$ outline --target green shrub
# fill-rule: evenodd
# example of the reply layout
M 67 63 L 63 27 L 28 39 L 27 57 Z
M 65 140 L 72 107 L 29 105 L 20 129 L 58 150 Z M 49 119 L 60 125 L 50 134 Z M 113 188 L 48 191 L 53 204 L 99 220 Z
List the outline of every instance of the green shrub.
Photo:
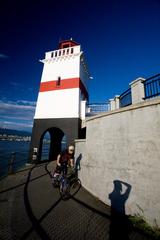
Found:
M 160 229 L 156 223 L 156 222 L 155 220 L 155 225 L 156 226 L 152 227 L 147 223 L 143 217 L 139 215 L 134 215 L 136 216 L 129 216 L 129 219 L 132 223 L 134 227 L 142 231 L 153 238 L 153 239 L 157 240 L 160 239 Z

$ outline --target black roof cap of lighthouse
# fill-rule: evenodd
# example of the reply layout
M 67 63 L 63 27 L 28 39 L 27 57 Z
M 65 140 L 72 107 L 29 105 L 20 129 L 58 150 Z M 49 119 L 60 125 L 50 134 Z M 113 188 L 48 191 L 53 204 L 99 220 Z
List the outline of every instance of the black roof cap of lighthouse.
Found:
M 72 41 L 72 37 L 71 39 L 67 40 L 60 41 L 58 47 L 58 49 L 66 48 L 75 46 L 79 45 L 81 45 L 73 40 Z

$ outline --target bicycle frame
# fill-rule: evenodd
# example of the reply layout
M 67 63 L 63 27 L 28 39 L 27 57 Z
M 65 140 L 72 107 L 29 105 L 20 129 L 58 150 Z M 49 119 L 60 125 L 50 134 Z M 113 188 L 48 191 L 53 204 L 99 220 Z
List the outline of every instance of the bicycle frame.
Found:
M 62 164 L 62 173 L 60 179 L 60 187 L 59 185 L 60 194 L 63 200 L 64 199 L 65 199 L 69 197 L 70 195 L 70 183 L 66 176 L 67 172 L 66 170 L 66 166 L 65 165 L 63 166 Z

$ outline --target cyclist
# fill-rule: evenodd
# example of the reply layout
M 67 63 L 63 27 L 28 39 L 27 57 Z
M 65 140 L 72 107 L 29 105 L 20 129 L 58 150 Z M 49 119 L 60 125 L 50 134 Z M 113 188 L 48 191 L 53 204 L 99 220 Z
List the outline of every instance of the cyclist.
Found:
M 57 160 L 57 166 L 60 166 L 61 168 L 61 170 L 65 176 L 69 177 L 73 174 L 74 162 L 74 147 L 73 145 L 69 145 L 68 148 L 58 155 Z

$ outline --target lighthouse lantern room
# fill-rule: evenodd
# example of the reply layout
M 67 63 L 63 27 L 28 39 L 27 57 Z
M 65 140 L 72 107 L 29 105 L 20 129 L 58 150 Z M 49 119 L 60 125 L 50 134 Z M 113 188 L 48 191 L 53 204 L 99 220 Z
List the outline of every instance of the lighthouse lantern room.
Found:
M 90 77 L 87 66 L 85 61 L 84 54 L 81 50 L 81 45 L 71 39 L 60 42 L 57 50 L 46 52 L 44 59 L 39 61 L 44 64 L 42 74 L 38 97 L 34 119 L 30 150 L 30 161 L 40 161 L 42 152 L 43 139 L 46 132 L 49 132 L 50 136 L 50 141 L 49 160 L 55 160 L 61 149 L 61 142 L 65 134 L 67 143 L 68 144 L 81 137 L 81 122 L 84 117 L 83 115 L 85 106 L 84 101 L 87 102 L 89 97 L 88 92 L 88 81 Z

